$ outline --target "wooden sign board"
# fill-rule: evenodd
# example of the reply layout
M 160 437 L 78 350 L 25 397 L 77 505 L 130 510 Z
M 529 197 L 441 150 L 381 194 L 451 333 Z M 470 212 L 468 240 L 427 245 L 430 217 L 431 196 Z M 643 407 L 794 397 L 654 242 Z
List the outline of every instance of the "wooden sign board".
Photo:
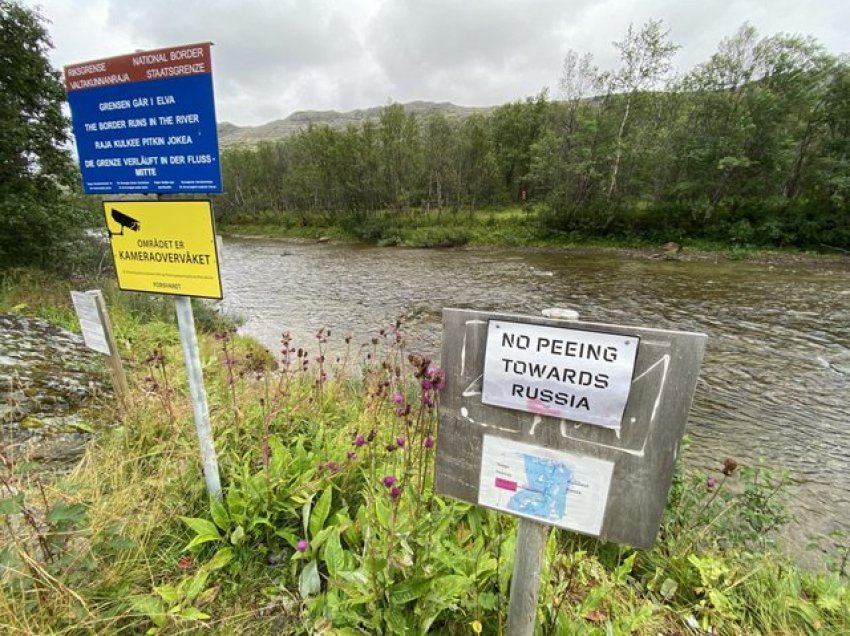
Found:
M 707 339 L 704 334 L 570 321 L 446 308 L 443 313 L 442 361 L 448 383 L 441 397 L 436 487 L 440 494 L 607 540 L 645 548 L 653 546 L 667 498 L 679 446 L 687 420 Z

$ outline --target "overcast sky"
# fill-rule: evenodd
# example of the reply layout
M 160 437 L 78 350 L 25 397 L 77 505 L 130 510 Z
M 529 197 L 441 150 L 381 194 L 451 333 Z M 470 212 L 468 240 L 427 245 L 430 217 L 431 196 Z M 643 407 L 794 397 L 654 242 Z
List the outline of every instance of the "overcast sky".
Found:
M 785 32 L 815 36 L 833 54 L 850 51 L 850 1 L 838 0 L 333 0 L 24 0 L 28 6 L 40 6 L 47 19 L 55 47 L 51 57 L 55 67 L 147 49 L 206 41 L 213 41 L 213 72 L 218 120 L 243 125 L 256 125 L 284 117 L 298 110 L 346 110 L 414 100 L 447 101 L 466 106 L 495 105 L 537 94 L 545 86 L 555 98 L 564 55 L 571 49 L 580 53 L 591 52 L 601 68 L 616 68 L 617 60 L 611 41 L 621 39 L 631 21 L 638 25 L 651 18 L 664 20 L 673 42 L 682 45 L 675 62 L 681 72 L 708 58 L 722 38 L 733 33 L 747 20 L 763 35 Z

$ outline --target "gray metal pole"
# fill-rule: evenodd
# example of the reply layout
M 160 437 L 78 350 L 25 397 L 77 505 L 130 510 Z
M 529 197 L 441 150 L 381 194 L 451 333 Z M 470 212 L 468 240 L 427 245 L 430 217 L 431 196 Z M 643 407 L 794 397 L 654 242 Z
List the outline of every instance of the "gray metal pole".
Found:
M 542 564 L 550 527 L 522 517 L 518 522 L 514 567 L 511 581 L 507 628 L 508 636 L 533 636 L 535 627 Z M 550 308 L 542 311 L 544 317 L 578 320 L 579 314 L 573 310 L 557 308 Z
M 183 350 L 192 399 L 196 429 L 202 456 L 203 471 L 208 493 L 217 499 L 221 499 L 221 487 L 216 453 L 211 429 L 209 413 L 203 380 L 201 364 L 190 297 L 178 296 L 175 300 L 179 331 Z

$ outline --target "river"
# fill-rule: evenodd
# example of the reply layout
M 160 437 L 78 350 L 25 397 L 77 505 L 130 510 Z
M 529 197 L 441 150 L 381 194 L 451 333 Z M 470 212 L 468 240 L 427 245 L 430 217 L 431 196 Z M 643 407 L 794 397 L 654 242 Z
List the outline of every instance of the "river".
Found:
M 693 441 L 688 458 L 693 466 L 717 471 L 727 456 L 752 465 L 763 459 L 768 466 L 787 468 L 793 480 L 795 521 L 789 528 L 789 541 L 801 548 L 809 536 L 841 529 L 850 532 L 850 416 L 848 410 L 850 367 L 850 261 L 795 259 L 780 265 L 720 260 L 659 260 L 604 251 L 522 250 L 506 248 L 435 250 L 384 248 L 345 244 L 311 244 L 262 239 L 226 238 L 220 263 L 225 295 L 223 310 L 246 319 L 242 329 L 276 352 L 281 332 L 290 331 L 301 345 L 311 346 L 316 329 L 328 327 L 334 339 L 353 334 L 355 343 L 363 343 L 400 317 L 413 348 L 438 354 L 442 307 L 460 307 L 538 315 L 546 307 L 574 308 L 587 321 L 704 332 L 710 336 L 687 432 Z

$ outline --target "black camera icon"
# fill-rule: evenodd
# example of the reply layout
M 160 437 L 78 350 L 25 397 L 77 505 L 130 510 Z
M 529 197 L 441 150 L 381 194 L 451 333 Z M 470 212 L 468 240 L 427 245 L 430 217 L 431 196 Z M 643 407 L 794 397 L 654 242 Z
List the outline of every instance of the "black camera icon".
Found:
M 140 230 L 141 225 L 140 221 L 128 215 L 123 213 L 113 207 L 111 210 L 111 216 L 114 221 L 118 223 L 121 228 L 120 232 L 116 233 L 109 231 L 110 236 L 119 236 L 123 235 L 125 229 L 129 229 L 136 232 Z

